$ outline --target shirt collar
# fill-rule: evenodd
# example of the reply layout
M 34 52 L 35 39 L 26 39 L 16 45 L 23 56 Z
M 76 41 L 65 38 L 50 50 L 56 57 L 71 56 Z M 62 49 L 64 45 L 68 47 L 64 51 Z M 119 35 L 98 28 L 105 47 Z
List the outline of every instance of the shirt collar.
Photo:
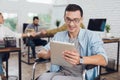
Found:
M 85 36 L 86 34 L 86 30 L 84 29 L 80 29 L 79 35 L 78 36 L 79 42 L 82 48 L 83 47 L 85 46 L 82 44 L 84 41 Z
M 86 30 L 85 32 L 85 29 L 80 29 L 78 36 L 79 42 L 82 42 L 84 38 Z M 66 31 L 66 34 L 65 39 L 68 40 L 69 40 L 68 31 Z
M 80 29 L 79 36 L 78 34 L 79 38 L 78 36 L 79 40 L 83 40 L 85 37 L 87 30 L 85 29 Z

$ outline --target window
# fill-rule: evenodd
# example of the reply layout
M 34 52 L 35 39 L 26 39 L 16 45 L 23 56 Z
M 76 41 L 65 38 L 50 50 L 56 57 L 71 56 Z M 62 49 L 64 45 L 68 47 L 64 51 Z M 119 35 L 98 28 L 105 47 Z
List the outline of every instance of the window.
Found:
M 5 21 L 4 23 L 7 28 L 8 26 L 11 30 L 16 31 L 17 21 L 18 21 L 17 14 L 15 13 L 3 13 L 3 14 Z
M 40 23 L 39 23 L 41 28 L 47 28 L 48 29 L 50 27 L 51 23 L 51 15 L 49 13 L 47 14 L 34 13 L 28 13 L 28 21 L 26 22 L 31 23 L 32 23 L 33 17 L 34 16 L 38 16 L 40 21 Z
M 52 0 L 27 0 L 28 2 L 39 3 L 52 4 Z
M 17 0 L 7 0 L 10 1 L 19 1 Z

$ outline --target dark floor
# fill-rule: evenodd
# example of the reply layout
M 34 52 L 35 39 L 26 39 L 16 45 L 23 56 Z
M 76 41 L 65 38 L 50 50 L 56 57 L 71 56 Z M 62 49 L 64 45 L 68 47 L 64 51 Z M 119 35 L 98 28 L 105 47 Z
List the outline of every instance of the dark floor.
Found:
M 11 55 L 9 61 L 9 76 L 18 76 L 18 62 L 17 53 L 16 55 L 15 53 Z M 34 65 L 29 65 L 22 62 L 22 80 L 31 80 L 32 76 L 32 66 Z M 44 72 L 45 72 L 49 69 L 50 63 L 41 63 L 43 64 L 39 64 L 36 66 L 36 70 L 35 75 L 36 73 L 35 77 Z M 107 80 L 120 80 L 120 71 L 119 69 L 119 72 L 117 72 L 110 74 L 104 75 L 100 78 L 107 78 Z M 23 57 L 22 56 L 22 60 L 24 57 L 24 60 L 25 60 L 27 56 Z M 12 80 L 14 79 L 10 79 L 8 80 Z M 120 65 L 119 68 L 120 69 Z

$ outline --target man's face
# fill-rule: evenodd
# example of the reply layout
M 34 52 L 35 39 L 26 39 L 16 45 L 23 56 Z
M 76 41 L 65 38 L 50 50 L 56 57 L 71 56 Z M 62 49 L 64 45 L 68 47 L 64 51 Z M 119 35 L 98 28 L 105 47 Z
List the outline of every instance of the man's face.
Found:
M 78 32 L 80 28 L 80 24 L 82 23 L 82 19 L 81 14 L 79 10 L 75 11 L 66 11 L 64 18 L 67 25 L 67 28 L 70 33 L 77 32 Z
M 0 24 L 3 24 L 4 22 L 3 16 L 1 14 L 0 16 Z
M 39 23 L 39 19 L 35 19 L 33 22 L 33 24 L 37 26 Z

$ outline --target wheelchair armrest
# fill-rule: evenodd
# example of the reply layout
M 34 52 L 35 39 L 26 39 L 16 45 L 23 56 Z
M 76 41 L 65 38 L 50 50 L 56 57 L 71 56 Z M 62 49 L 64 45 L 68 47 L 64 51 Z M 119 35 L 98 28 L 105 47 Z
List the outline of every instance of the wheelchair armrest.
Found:
M 97 67 L 97 65 L 86 65 L 85 68 L 87 70 Z
M 49 60 L 51 59 L 46 59 L 39 58 L 35 59 L 35 62 L 33 66 L 32 79 L 30 80 L 38 80 L 36 79 L 35 78 L 35 70 L 37 63 L 43 63 L 51 61 Z M 51 72 L 49 70 L 46 72 Z
M 49 62 L 51 60 L 49 59 L 38 58 L 34 60 L 36 61 L 35 62 L 41 63 L 45 62 Z

